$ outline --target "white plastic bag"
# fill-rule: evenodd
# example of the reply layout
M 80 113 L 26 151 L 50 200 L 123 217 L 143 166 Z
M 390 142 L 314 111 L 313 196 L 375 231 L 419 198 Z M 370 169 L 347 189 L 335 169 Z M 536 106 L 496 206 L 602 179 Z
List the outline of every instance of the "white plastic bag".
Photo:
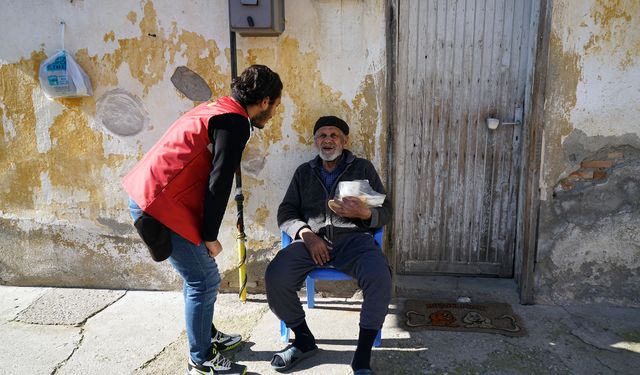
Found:
M 92 96 L 92 87 L 88 76 L 65 49 L 59 51 L 41 63 L 39 71 L 40 84 L 48 98 L 77 97 Z
M 385 199 L 386 195 L 374 191 L 370 185 L 368 180 L 354 180 L 352 181 L 342 181 L 338 183 L 335 198 L 339 200 L 348 196 L 360 198 L 362 200 L 370 207 L 381 207 Z
M 48 98 L 77 97 L 92 96 L 92 89 L 90 79 L 69 53 L 64 49 L 65 22 L 61 22 L 61 44 L 62 48 L 56 53 L 42 62 L 39 68 L 39 77 L 41 86 Z

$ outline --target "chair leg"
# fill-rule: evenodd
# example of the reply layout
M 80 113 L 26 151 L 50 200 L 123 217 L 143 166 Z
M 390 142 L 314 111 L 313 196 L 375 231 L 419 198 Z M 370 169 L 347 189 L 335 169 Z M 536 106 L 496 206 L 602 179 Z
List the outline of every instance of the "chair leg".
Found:
M 284 321 L 281 320 L 280 323 L 280 329 L 281 341 L 287 343 L 289 342 L 289 337 L 290 331 L 289 329 L 284 322 Z
M 314 308 L 315 304 L 315 279 L 312 279 L 314 278 L 308 276 L 306 279 L 307 297 L 307 305 L 309 309 L 310 309 Z
M 381 330 L 382 329 L 378 330 L 376 338 L 375 338 L 373 346 L 375 347 L 379 347 L 381 344 Z

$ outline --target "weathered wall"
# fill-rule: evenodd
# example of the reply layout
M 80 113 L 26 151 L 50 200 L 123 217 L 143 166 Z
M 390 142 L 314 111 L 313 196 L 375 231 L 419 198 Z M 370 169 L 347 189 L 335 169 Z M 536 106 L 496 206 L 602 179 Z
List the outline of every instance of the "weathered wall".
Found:
M 230 77 L 230 53 L 226 0 L 205 0 L 182 2 L 153 0 L 107 2 L 90 0 L 18 1 L 5 1 L 0 17 L 0 132 L 0 283 L 18 285 L 84 286 L 118 288 L 177 288 L 180 283 L 168 263 L 154 264 L 135 235 L 126 208 L 126 198 L 119 181 L 179 115 L 198 103 L 181 94 L 170 81 L 177 67 L 186 66 L 204 78 L 215 97 L 228 93 Z M 281 108 L 270 124 L 251 139 L 243 161 L 250 287 L 260 289 L 264 267 L 276 250 L 279 238 L 274 215 L 296 165 L 312 157 L 311 129 L 317 116 L 327 114 L 342 116 L 352 125 L 352 150 L 373 160 L 380 171 L 385 162 L 385 37 L 384 1 L 303 0 L 286 2 L 286 31 L 279 38 L 238 38 L 238 71 L 255 62 L 268 65 L 280 74 L 285 86 Z M 37 77 L 38 65 L 60 47 L 59 21 L 66 21 L 65 45 L 91 78 L 95 95 L 89 98 L 46 100 Z M 235 285 L 235 206 L 231 200 L 223 224 L 221 241 L 226 251 L 217 259 L 228 283 Z
M 568 0 L 555 0 L 553 6 L 545 113 L 539 240 L 535 272 L 537 301 L 544 303 L 597 302 L 640 307 L 640 104 L 640 2 L 633 0 L 587 0 L 579 2 Z

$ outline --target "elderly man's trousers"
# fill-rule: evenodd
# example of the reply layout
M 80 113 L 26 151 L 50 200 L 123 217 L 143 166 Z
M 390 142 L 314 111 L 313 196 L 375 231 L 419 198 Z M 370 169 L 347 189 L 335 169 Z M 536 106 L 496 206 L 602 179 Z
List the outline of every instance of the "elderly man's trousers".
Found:
M 391 273 L 387 258 L 369 233 L 357 233 L 348 236 L 335 245 L 330 249 L 331 259 L 325 266 L 332 266 L 354 278 L 363 292 L 363 301 L 360 317 L 360 328 L 379 330 L 382 326 L 386 315 L 391 297 Z M 301 288 L 307 275 L 317 267 L 302 241 L 298 240 L 278 252 L 267 268 L 265 278 L 268 304 L 273 313 L 289 327 L 296 327 L 304 321 L 305 314 L 297 293 Z

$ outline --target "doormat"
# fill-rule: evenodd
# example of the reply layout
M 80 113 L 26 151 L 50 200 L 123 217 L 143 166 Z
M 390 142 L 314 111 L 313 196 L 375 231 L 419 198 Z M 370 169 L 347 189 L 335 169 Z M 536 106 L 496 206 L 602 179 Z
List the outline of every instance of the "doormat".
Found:
M 447 330 L 465 332 L 480 332 L 501 334 L 509 336 L 526 336 L 526 331 L 521 320 L 512 310 L 510 305 L 505 303 L 437 303 L 421 300 L 406 300 L 404 314 L 404 328 L 413 331 L 426 329 L 431 330 Z

